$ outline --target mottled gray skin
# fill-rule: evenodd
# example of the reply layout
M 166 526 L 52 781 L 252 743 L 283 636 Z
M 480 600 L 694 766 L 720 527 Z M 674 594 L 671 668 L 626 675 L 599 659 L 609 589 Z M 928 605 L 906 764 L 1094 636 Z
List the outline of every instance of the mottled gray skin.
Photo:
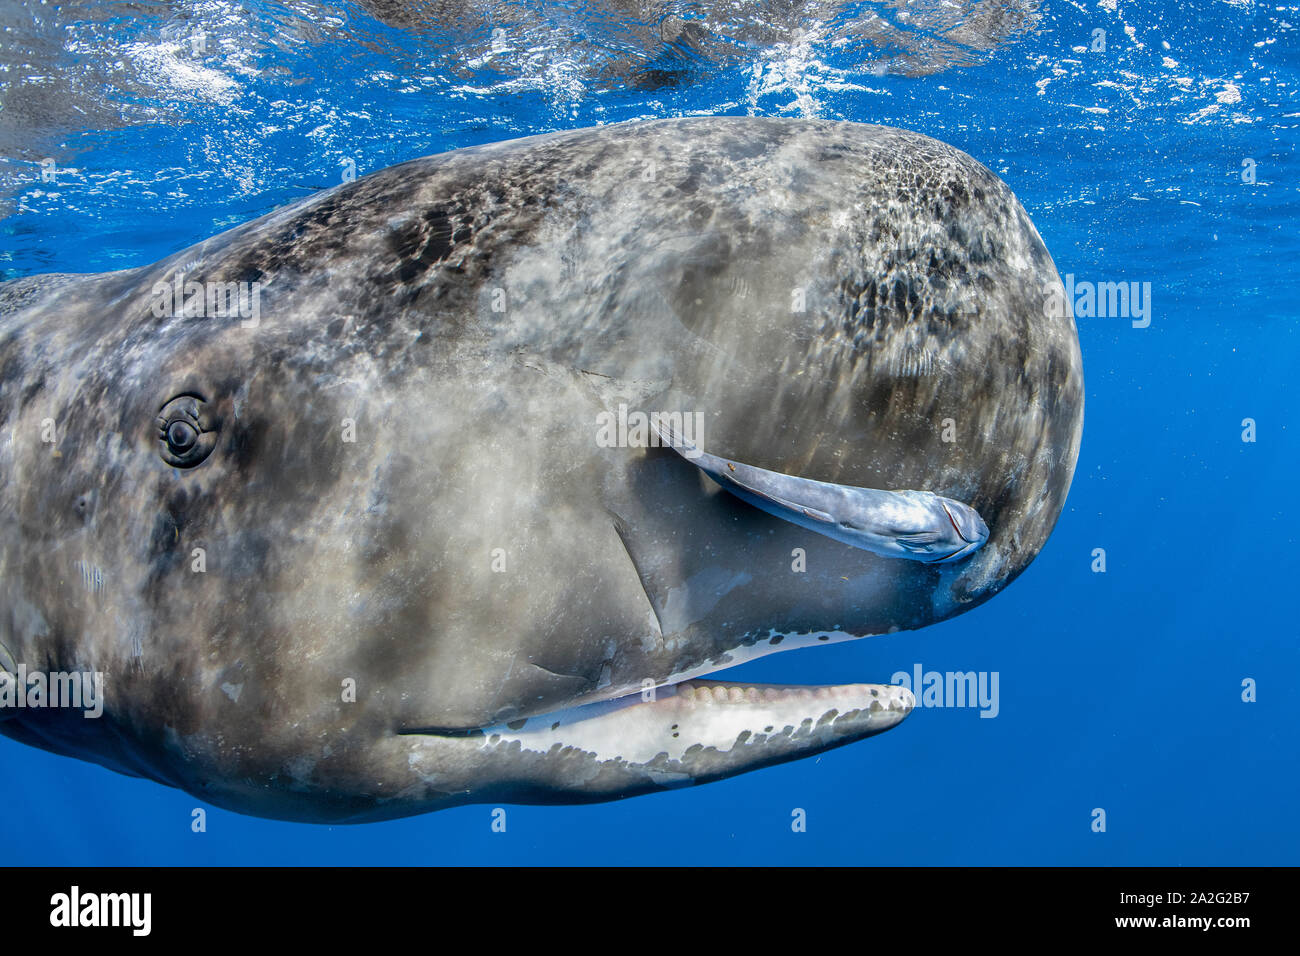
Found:
M 1061 283 L 1039 236 L 1009 189 L 973 159 L 933 139 L 883 127 L 801 120 L 704 117 L 553 134 L 414 160 L 319 194 L 141 269 L 93 276 L 41 276 L 0 285 L 0 636 L 10 665 L 105 673 L 105 716 L 27 709 L 0 721 L 6 735 L 159 781 L 236 811 L 297 820 L 349 822 L 389 818 L 473 801 L 591 801 L 712 779 L 845 744 L 898 723 L 912 702 L 899 688 L 771 689 L 721 686 L 712 696 L 677 682 L 775 649 L 926 626 L 978 605 L 1013 580 L 1042 548 L 1067 495 L 1082 429 L 1082 365 L 1073 321 L 1042 306 Z M 599 447 L 595 417 L 623 402 L 637 409 L 703 412 L 709 452 L 781 473 L 869 488 L 923 489 L 970 504 L 988 521 L 990 539 L 966 561 L 933 565 L 876 556 L 783 521 L 725 493 L 670 448 Z M 155 316 L 153 288 L 182 270 L 190 280 L 264 282 L 257 328 L 228 317 Z M 156 416 L 181 393 L 204 397 L 216 445 L 198 467 L 177 470 L 162 459 Z M 639 691 L 649 680 L 660 698 L 581 723 L 573 744 L 555 711 Z M 193 548 L 206 549 L 206 572 L 192 571 Z M 806 571 L 791 570 L 795 548 L 806 553 Z M 41 442 L 47 418 L 58 440 Z

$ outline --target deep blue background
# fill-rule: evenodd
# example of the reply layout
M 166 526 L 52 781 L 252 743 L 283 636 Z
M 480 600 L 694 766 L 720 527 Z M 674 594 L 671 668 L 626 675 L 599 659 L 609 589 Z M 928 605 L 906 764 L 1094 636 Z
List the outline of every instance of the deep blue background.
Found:
M 954 143 L 1002 175 L 1024 203 L 1064 277 L 1152 283 L 1154 319 L 1146 330 L 1119 319 L 1079 319 L 1087 398 L 1083 447 L 1066 510 L 1041 556 L 1005 593 L 967 615 L 928 630 L 778 655 L 728 673 L 728 679 L 796 683 L 884 680 L 899 669 L 999 671 L 1002 713 L 990 721 L 973 710 L 920 709 L 891 733 L 810 759 L 683 791 L 581 808 L 509 807 L 507 833 L 490 832 L 490 807 L 468 807 L 387 824 L 335 829 L 256 820 L 209 808 L 207 833 L 190 832 L 191 796 L 0 739 L 0 864 L 591 862 L 667 864 L 848 863 L 1296 864 L 1297 860 L 1297 705 L 1295 394 L 1300 175 L 1296 154 L 1298 10 L 1201 0 L 1104 7 L 1046 2 L 1039 30 L 974 66 L 921 77 L 874 76 L 825 53 L 787 82 L 706 70 L 682 88 L 639 94 L 560 85 L 543 77 L 447 79 L 444 45 L 377 24 L 345 5 L 319 29 L 285 6 L 205 4 L 210 48 L 197 79 L 147 52 L 177 13 L 160 7 L 159 21 L 94 18 L 61 33 L 53 68 L 85 72 L 81 96 L 94 97 L 121 79 L 95 65 L 125 54 L 152 88 L 103 96 L 120 120 L 79 128 L 37 124 L 9 143 L 0 174 L 0 267 L 6 276 L 139 266 L 336 181 L 348 156 L 363 173 L 405 158 L 535 132 L 647 116 L 713 113 L 822 116 L 909 127 Z M 44 155 L 66 170 L 55 185 L 38 182 Z M 1106 53 L 1079 52 L 1097 27 L 1107 31 Z M 1108 572 L 1090 572 L 1092 550 L 1106 548 Z M 1091 832 L 1092 808 L 1107 810 L 1107 833 Z M 794 807 L 808 811 L 807 833 L 790 831 Z M 1258 681 L 1258 702 L 1241 702 L 1242 679 Z M 1258 422 L 1258 442 L 1240 441 L 1245 417 Z M 1244 159 L 1256 161 L 1257 183 L 1242 182 Z M 18 77 L 0 86 L 2 109 Z

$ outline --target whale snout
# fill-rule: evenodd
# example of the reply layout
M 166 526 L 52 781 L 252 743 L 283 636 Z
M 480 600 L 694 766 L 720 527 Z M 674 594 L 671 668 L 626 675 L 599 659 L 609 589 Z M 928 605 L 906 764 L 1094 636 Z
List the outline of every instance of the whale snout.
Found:
M 977 511 L 965 503 L 944 498 L 939 501 L 957 533 L 966 545 L 941 560 L 945 562 L 962 559 L 982 547 L 989 537 L 989 528 Z
M 956 503 L 956 514 L 952 515 L 956 526 L 963 539 L 970 543 L 983 544 L 989 538 L 989 530 L 986 524 L 977 511 L 967 505 L 960 503 Z

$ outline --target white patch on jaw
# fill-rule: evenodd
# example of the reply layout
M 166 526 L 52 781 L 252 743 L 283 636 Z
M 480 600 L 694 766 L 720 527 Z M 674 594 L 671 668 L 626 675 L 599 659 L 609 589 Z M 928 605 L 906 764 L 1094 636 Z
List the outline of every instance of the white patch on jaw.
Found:
M 899 723 L 912 709 L 911 695 L 903 688 L 890 685 L 845 685 L 826 687 L 781 687 L 770 685 L 687 683 L 661 689 L 654 702 L 644 702 L 636 695 L 531 718 L 516 730 L 502 725 L 486 729 L 483 749 L 518 743 L 525 749 L 543 754 L 556 747 L 576 749 L 593 754 L 598 761 L 621 760 L 638 765 L 650 762 L 662 753 L 672 760 L 681 760 L 692 746 L 701 745 L 726 753 L 735 747 L 759 745 L 771 736 L 811 730 L 822 721 L 854 711 L 872 711 L 866 719 L 880 731 Z
M 768 637 L 759 639 L 752 645 L 735 647 L 725 652 L 724 659 L 672 673 L 657 684 L 659 696 L 664 696 L 666 690 L 677 684 L 709 675 L 779 652 L 861 639 L 878 635 L 853 635 L 841 631 L 779 632 L 770 629 Z M 632 695 L 639 695 L 642 689 L 639 685 L 623 684 L 616 688 L 612 696 L 605 699 L 604 703 L 617 703 Z M 664 639 L 663 650 L 675 650 L 685 641 Z M 597 706 L 593 703 L 585 706 Z
M 220 688 L 226 696 L 233 702 L 237 703 L 242 692 L 243 684 L 242 682 L 238 684 L 223 683 Z

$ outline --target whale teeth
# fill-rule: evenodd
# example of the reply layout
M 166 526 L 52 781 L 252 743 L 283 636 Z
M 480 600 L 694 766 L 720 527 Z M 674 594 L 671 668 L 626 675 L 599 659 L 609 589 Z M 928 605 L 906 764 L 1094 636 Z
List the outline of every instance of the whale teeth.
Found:
M 854 698 L 868 692 L 871 698 L 879 698 L 881 691 L 873 688 L 865 691 L 853 685 L 840 685 L 805 687 L 797 686 L 747 686 L 739 684 L 727 684 L 705 685 L 692 681 L 687 681 L 674 686 L 675 695 L 680 701 L 701 704 L 737 704 L 750 705 L 798 700 L 831 701 L 848 697 Z M 871 700 L 875 710 L 894 709 L 911 710 L 901 696 L 894 696 L 887 701 Z
M 780 700 L 785 692 L 775 688 L 763 688 L 733 684 L 701 685 L 694 682 L 684 682 L 675 686 L 676 696 L 685 701 L 693 701 L 697 703 L 728 703 L 743 704 L 760 703 L 764 700 Z
M 739 683 L 687 681 L 673 686 L 671 691 L 647 700 L 637 693 L 612 701 L 582 706 L 533 721 L 492 727 L 468 744 L 494 752 L 504 747 L 545 754 L 563 754 L 618 765 L 621 771 L 650 772 L 659 786 L 717 774 L 719 767 L 738 768 L 787 759 L 886 731 L 900 723 L 912 709 L 913 699 L 907 690 L 898 686 L 858 684 L 809 687 Z

